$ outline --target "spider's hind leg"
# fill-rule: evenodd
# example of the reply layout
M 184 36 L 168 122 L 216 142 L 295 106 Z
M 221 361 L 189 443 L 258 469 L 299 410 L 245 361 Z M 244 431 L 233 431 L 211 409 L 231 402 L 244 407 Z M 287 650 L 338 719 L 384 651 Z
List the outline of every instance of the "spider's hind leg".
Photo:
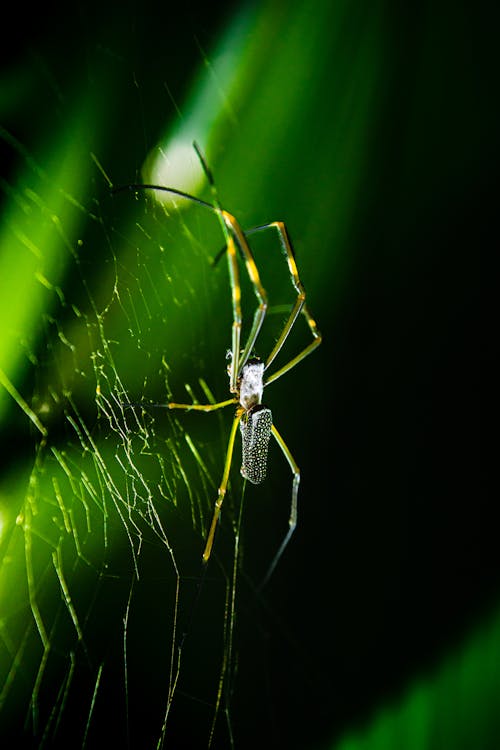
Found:
M 288 525 L 288 530 L 276 553 L 264 578 L 259 587 L 260 590 L 266 585 L 273 573 L 289 542 L 295 530 L 297 523 L 297 505 L 298 491 L 300 480 L 300 470 L 285 442 L 276 428 L 273 423 L 271 430 L 275 439 L 282 451 L 289 465 L 293 475 L 291 504 Z

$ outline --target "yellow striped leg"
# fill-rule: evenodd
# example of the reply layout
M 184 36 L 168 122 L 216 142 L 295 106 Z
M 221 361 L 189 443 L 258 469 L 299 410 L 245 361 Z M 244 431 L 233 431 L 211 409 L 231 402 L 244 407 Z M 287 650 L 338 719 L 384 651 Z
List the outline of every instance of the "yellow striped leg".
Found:
M 285 373 L 293 368 L 321 344 L 322 338 L 321 333 L 318 331 L 315 320 L 313 319 L 305 305 L 304 305 L 301 312 L 305 317 L 312 334 L 314 338 L 312 342 L 307 346 L 300 353 L 274 373 L 264 382 L 266 386 L 275 381 Z M 291 325 L 286 331 L 286 337 L 290 331 Z
M 306 294 L 299 275 L 292 247 L 285 224 L 279 220 L 253 229 L 249 232 L 262 231 L 271 228 L 277 229 L 282 249 L 286 259 L 291 280 L 297 293 L 297 297 L 288 319 L 276 343 L 266 361 L 265 366 L 266 371 L 274 360 L 283 346 L 294 325 L 299 314 L 303 313 L 314 340 L 298 355 L 267 379 L 265 385 L 270 384 L 305 358 L 321 343 L 321 335 L 313 318 L 305 305 Z
M 225 216 L 225 212 L 221 210 L 221 215 L 224 220 L 224 225 L 226 236 L 228 263 L 231 290 L 233 314 L 232 335 L 232 354 L 229 373 L 230 377 L 230 392 L 235 393 L 237 389 L 238 365 L 242 321 L 241 304 L 241 289 L 239 279 L 239 272 L 237 256 L 235 244 L 232 237 L 227 228 Z
M 236 398 L 232 398 L 225 401 L 212 404 L 202 404 L 194 403 L 188 404 L 172 403 L 168 403 L 167 406 L 168 409 L 180 409 L 188 411 L 193 410 L 208 412 L 214 411 L 225 407 L 229 405 L 233 405 L 239 402 Z
M 237 360 L 236 376 L 240 374 L 253 349 L 258 334 L 262 325 L 267 309 L 267 294 L 261 282 L 259 273 L 252 254 L 245 236 L 236 219 L 223 209 L 222 214 L 228 233 L 228 252 L 233 300 L 237 297 L 238 305 L 240 305 L 241 290 L 237 276 L 233 268 L 237 266 L 236 252 L 233 236 L 242 252 L 248 274 L 258 301 L 258 306 L 255 311 L 251 329 L 244 349 L 240 357 L 239 347 L 236 351 L 233 337 L 233 366 Z M 241 329 L 241 308 L 239 321 Z M 231 379 L 231 391 L 233 392 L 233 383 Z M 231 370 L 231 377 L 234 371 Z
M 239 409 L 233 421 L 229 438 L 226 456 L 223 476 L 218 491 L 218 496 L 215 505 L 214 512 L 203 556 L 203 562 L 207 563 L 210 557 L 216 528 L 227 487 L 237 429 L 244 411 Z

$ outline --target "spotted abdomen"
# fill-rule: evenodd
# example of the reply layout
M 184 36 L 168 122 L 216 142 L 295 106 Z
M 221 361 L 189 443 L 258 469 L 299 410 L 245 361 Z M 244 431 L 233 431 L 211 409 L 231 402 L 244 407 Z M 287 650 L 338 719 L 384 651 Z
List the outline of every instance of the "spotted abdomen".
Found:
M 268 447 L 271 434 L 272 422 L 272 415 L 271 410 L 261 404 L 257 404 L 248 411 L 242 418 L 240 425 L 242 440 L 242 458 L 241 475 L 256 485 L 263 482 L 266 476 Z

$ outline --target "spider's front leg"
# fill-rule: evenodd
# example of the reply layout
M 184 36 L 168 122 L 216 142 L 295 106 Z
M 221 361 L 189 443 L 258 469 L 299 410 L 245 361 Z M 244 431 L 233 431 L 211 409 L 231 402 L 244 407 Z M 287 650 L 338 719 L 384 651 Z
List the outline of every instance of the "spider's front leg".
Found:
M 245 236 L 237 220 L 226 211 L 222 210 L 221 213 L 225 228 L 226 243 L 233 308 L 232 359 L 230 375 L 230 392 L 237 392 L 237 379 L 250 356 L 266 314 L 268 305 L 267 294 L 261 282 L 259 272 Z M 240 353 L 241 313 L 241 289 L 239 277 L 237 246 L 243 257 L 248 275 L 258 301 L 258 306 L 255 311 L 250 332 L 243 350 Z
M 246 235 L 274 228 L 278 234 L 283 254 L 286 259 L 291 282 L 297 294 L 295 301 L 289 316 L 275 344 L 266 361 L 265 366 L 266 372 L 279 353 L 300 314 L 304 316 L 313 338 L 312 342 L 286 364 L 270 376 L 266 381 L 267 386 L 301 361 L 320 345 L 322 338 L 315 321 L 305 304 L 306 293 L 300 278 L 292 245 L 284 221 L 275 221 L 246 231 Z
M 175 409 L 179 409 L 187 411 L 194 410 L 206 412 L 211 412 L 225 407 L 233 404 L 237 403 L 237 398 L 232 398 L 222 402 L 218 402 L 211 404 L 201 404 L 195 403 L 189 404 L 185 404 L 170 402 L 167 404 L 167 408 L 172 410 Z

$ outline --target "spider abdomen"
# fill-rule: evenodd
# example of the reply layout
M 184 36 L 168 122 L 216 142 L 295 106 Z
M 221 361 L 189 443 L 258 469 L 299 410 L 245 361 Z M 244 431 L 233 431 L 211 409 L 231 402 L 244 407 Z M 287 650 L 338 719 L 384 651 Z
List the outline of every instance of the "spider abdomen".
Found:
M 272 427 L 272 414 L 270 409 L 261 404 L 257 404 L 244 415 L 240 423 L 242 442 L 242 458 L 241 475 L 254 484 L 259 484 L 264 481 L 266 474 L 268 449 Z

